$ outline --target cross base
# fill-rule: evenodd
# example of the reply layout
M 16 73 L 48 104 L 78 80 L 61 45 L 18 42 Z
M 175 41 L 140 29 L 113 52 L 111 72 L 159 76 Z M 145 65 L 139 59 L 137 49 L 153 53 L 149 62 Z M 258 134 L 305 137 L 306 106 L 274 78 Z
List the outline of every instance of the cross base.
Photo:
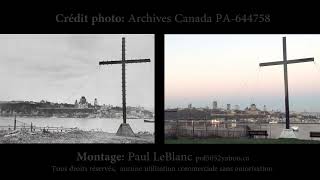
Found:
M 122 123 L 119 128 L 116 134 L 118 136 L 134 137 L 135 137 L 135 135 L 129 124 L 126 123 Z
M 296 135 L 292 129 L 283 129 L 283 130 L 279 138 L 292 138 L 296 139 L 297 138 Z

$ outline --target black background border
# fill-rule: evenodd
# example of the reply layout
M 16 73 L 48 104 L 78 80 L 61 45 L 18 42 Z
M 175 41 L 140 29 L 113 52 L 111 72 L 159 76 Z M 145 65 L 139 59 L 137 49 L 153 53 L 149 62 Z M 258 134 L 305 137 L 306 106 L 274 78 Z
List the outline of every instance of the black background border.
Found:
M 134 144 L 127 145 L 99 144 L 43 144 L 39 145 L 33 144 L 26 145 L 16 144 L 9 145 L 5 144 L 0 145 L 1 153 L 1 172 L 11 175 L 22 174 L 34 177 L 42 174 L 60 176 L 59 174 L 52 174 L 50 165 L 55 164 L 67 165 L 75 163 L 76 152 L 81 151 L 96 153 L 126 153 L 130 151 L 140 153 L 148 151 L 163 152 L 191 153 L 196 155 L 203 153 L 241 156 L 250 155 L 254 160 L 253 164 L 271 165 L 274 169 L 273 173 L 259 174 L 254 173 L 242 175 L 253 175 L 266 176 L 283 174 L 290 176 L 304 173 L 317 174 L 318 167 L 312 164 L 319 161 L 319 145 L 172 145 L 164 144 L 164 127 L 163 123 L 164 97 L 164 34 L 252 34 L 319 34 L 320 30 L 318 25 L 319 15 L 315 5 L 310 4 L 306 6 L 299 4 L 289 6 L 265 4 L 261 7 L 256 7 L 245 5 L 240 6 L 204 5 L 198 8 L 196 4 L 175 7 L 162 3 L 148 8 L 142 7 L 138 8 L 128 5 L 127 7 L 110 5 L 102 8 L 97 4 L 94 9 L 84 8 L 57 8 L 49 3 L 42 7 L 30 5 L 26 6 L 6 6 L 4 11 L 0 11 L 1 25 L 0 32 L 4 34 L 19 34 L 38 33 L 43 34 L 78 33 L 93 34 L 97 33 L 110 34 L 155 34 L 155 113 L 156 117 L 155 144 L 138 145 Z M 266 13 L 271 15 L 271 22 L 266 24 L 258 23 L 250 24 L 246 23 L 202 24 L 179 24 L 175 23 L 167 24 L 160 23 L 120 24 L 102 24 L 94 27 L 79 23 L 59 24 L 54 20 L 57 13 L 81 13 L 94 14 L 98 12 L 105 14 L 122 14 L 126 16 L 130 14 L 143 15 L 147 12 L 159 15 L 169 15 L 180 13 L 187 15 L 198 15 L 204 12 L 211 13 L 226 13 L 230 14 L 245 13 Z M 189 173 L 170 173 L 177 176 L 192 175 Z M 82 173 L 71 173 L 71 175 L 85 175 Z M 238 175 L 231 173 L 222 173 L 222 175 Z M 173 166 L 179 165 L 179 163 L 167 163 Z M 217 175 L 217 173 L 205 173 L 209 175 Z M 143 165 L 142 162 L 135 165 Z M 131 162 L 124 162 L 131 165 Z

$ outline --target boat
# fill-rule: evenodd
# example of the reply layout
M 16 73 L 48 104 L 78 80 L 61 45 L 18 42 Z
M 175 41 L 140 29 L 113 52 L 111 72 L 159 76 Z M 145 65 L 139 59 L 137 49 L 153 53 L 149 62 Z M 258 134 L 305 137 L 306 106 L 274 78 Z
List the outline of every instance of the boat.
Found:
M 154 120 L 148 120 L 144 119 L 144 122 L 153 123 L 154 123 Z
M 299 127 L 297 126 L 293 126 L 290 128 L 294 131 L 299 131 Z

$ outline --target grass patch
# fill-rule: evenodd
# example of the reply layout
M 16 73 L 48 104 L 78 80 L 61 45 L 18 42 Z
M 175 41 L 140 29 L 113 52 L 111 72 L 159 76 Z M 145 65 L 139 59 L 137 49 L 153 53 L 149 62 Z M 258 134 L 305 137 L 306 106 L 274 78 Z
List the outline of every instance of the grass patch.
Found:
M 242 138 L 238 139 L 224 138 L 206 138 L 202 139 L 194 138 L 180 138 L 182 137 L 175 139 L 165 139 L 165 144 L 320 144 L 320 141 L 316 140 L 309 140 L 291 139 L 248 139 Z

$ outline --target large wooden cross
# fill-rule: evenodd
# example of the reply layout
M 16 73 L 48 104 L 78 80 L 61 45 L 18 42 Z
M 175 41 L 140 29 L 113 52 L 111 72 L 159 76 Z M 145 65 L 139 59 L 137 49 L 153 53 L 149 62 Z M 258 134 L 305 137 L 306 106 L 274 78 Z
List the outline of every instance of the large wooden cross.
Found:
M 314 61 L 314 58 L 307 58 L 291 60 L 287 60 L 287 56 L 286 41 L 286 37 L 283 37 L 283 61 L 279 61 L 262 63 L 259 64 L 261 68 L 261 66 L 282 65 L 284 66 L 284 77 L 285 95 L 285 104 L 286 122 L 286 129 L 288 129 L 290 128 L 289 111 L 289 102 L 288 83 L 288 77 L 287 68 L 287 64 L 299 63 L 306 62 Z
M 125 65 L 128 63 L 138 63 L 151 62 L 150 59 L 135 59 L 127 60 L 125 57 L 125 39 L 123 36 L 122 41 L 122 60 L 110 61 L 101 61 L 100 60 L 99 65 L 104 65 L 121 64 L 122 66 L 122 100 L 123 118 L 123 124 L 127 124 L 126 119 L 126 80 Z M 119 129 L 122 127 L 120 125 L 120 127 Z M 117 131 L 119 132 L 119 130 Z

